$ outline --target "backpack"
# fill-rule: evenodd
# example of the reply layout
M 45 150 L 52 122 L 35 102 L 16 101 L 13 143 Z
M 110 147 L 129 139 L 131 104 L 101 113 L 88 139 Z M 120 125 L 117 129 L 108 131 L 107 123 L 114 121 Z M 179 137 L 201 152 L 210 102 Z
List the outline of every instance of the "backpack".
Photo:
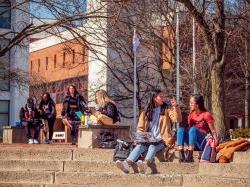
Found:
M 122 161 L 126 160 L 130 153 L 133 149 L 133 145 L 130 143 L 123 141 L 119 139 L 117 139 L 117 144 L 116 144 L 113 156 L 113 161 L 117 161 L 118 160 Z
M 101 148 L 111 149 L 115 148 L 116 143 L 115 139 L 114 134 L 110 132 L 104 131 L 105 132 L 101 132 L 98 138 L 98 147 Z

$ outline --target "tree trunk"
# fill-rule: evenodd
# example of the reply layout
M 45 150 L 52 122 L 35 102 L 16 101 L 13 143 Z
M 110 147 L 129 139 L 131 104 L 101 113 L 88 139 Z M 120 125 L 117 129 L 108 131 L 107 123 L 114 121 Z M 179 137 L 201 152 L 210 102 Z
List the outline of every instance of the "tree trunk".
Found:
M 245 61 L 246 65 L 245 80 L 245 128 L 249 128 L 249 115 L 248 104 L 249 106 L 248 99 L 249 99 L 248 97 L 249 91 L 248 93 L 249 85 L 249 71 L 250 67 L 249 69 L 248 57 L 247 59 L 248 54 L 247 43 L 247 39 L 245 42 L 245 53 L 246 57 Z
M 216 64 L 212 66 L 211 77 L 212 91 L 211 89 L 212 95 L 212 110 L 213 116 L 215 120 L 215 124 L 216 130 L 218 134 L 219 139 L 224 139 L 225 137 L 225 124 L 223 108 L 224 93 L 223 92 L 223 66 L 219 65 L 220 64 Z
M 250 75 L 246 76 L 245 83 L 245 128 L 249 128 L 249 112 L 248 107 L 249 103 L 248 102 L 248 93 L 249 85 L 248 87 L 249 83 L 249 76 Z

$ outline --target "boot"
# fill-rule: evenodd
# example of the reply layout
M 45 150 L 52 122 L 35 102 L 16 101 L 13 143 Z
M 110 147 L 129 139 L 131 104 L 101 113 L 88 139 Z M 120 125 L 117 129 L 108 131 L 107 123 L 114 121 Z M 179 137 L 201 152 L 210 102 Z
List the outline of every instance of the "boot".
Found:
M 186 162 L 194 162 L 193 155 L 193 150 L 188 150 L 187 157 L 186 158 Z
M 184 150 L 182 149 L 180 150 L 179 151 L 179 162 L 184 162 L 185 161 L 185 157 Z
M 149 161 L 146 162 L 147 166 L 151 169 L 151 174 L 155 174 L 159 173 L 157 169 L 156 165 L 154 161 L 151 162 Z
M 138 167 L 136 163 L 129 160 L 127 160 L 128 165 L 132 168 L 134 173 L 137 174 L 135 173 L 139 173 L 139 171 Z

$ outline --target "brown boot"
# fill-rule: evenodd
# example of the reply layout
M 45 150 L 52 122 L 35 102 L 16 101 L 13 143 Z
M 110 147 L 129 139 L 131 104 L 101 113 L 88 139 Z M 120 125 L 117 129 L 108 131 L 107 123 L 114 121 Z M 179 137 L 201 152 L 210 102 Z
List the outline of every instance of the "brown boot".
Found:
M 188 162 L 194 162 L 193 155 L 193 150 L 188 150 L 187 156 L 185 161 Z
M 133 169 L 134 173 L 139 173 L 138 167 L 136 163 L 129 160 L 127 160 L 128 165 Z
M 147 166 L 151 169 L 151 174 L 157 174 L 158 172 L 156 165 L 154 161 L 146 161 Z

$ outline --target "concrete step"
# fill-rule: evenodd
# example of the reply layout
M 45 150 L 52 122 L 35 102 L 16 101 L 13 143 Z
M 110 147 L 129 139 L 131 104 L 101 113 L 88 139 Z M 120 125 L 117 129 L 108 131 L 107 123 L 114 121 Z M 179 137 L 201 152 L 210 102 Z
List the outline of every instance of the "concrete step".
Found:
M 109 173 L 109 172 L 104 173 L 76 172 L 37 172 L 39 171 L 28 172 L 24 171 L 20 172 L 14 172 L 2 171 L 0 174 L 0 186 L 19 187 L 54 187 L 58 186 L 62 187 L 75 186 L 93 187 L 114 186 L 123 187 L 134 186 L 132 187 L 151 186 L 157 187 L 164 186 L 182 186 L 187 187 L 200 186 L 233 187 L 245 187 L 249 186 L 250 182 L 250 178 L 233 177 L 217 176 L 213 176 L 197 174 L 162 174 L 152 175 L 130 174 Z
M 249 178 L 250 180 L 250 163 L 246 164 L 242 164 L 228 163 L 224 164 L 214 163 L 215 164 L 209 163 L 200 163 L 199 166 L 199 174 L 202 175 L 216 176 L 227 177 L 245 178 Z
M 250 163 L 250 150 L 249 150 L 245 152 L 236 152 L 234 153 L 233 162 L 236 163 Z
M 226 177 L 216 176 L 198 175 L 194 175 L 190 174 L 192 175 L 183 175 L 183 182 L 182 186 L 185 187 L 192 187 L 196 186 L 209 187 L 231 187 L 249 187 L 250 182 L 250 178 L 240 178 Z M 212 170 L 211 172 L 213 172 Z
M 0 148 L 0 160 L 56 160 L 54 161 L 62 160 L 60 161 L 68 160 L 72 160 L 73 155 L 73 151 L 70 149 L 51 149 L 27 148 L 22 148 L 17 149 L 9 148 Z
M 64 163 L 64 171 L 67 172 L 100 172 L 104 173 L 108 172 L 119 173 L 124 173 L 116 167 L 114 162 L 102 162 L 74 161 L 67 161 L 65 162 Z M 193 174 L 198 173 L 198 169 L 199 165 L 198 163 L 189 164 L 191 163 L 183 163 L 183 164 L 168 162 L 164 162 L 160 163 L 156 163 L 157 168 L 160 174 Z M 147 171 L 148 175 L 149 173 L 150 175 L 151 171 L 149 168 Z M 133 169 L 129 169 L 132 170 L 129 172 L 133 173 Z
M 18 160 L 0 160 L 0 171 L 54 171 L 59 172 L 57 171 L 72 172 L 87 172 L 92 173 L 96 172 L 101 173 L 111 172 L 116 173 L 123 173 L 116 167 L 114 162 L 104 161 L 40 161 Z M 160 163 L 156 163 L 157 168 L 159 173 L 166 174 L 197 174 L 215 176 L 229 177 L 233 177 L 250 178 L 250 164 L 242 164 L 238 163 L 222 164 L 214 163 L 216 164 L 194 163 L 181 163 L 165 162 Z M 148 174 L 152 172 L 149 168 L 147 171 Z M 133 173 L 132 169 L 130 173 Z
M 84 186 L 114 186 L 123 187 L 132 186 L 137 187 L 146 186 L 144 187 L 151 186 L 181 186 L 182 182 L 182 175 L 141 175 L 137 174 L 137 175 L 132 174 L 128 175 L 124 174 L 104 173 L 99 173 L 77 172 L 40 172 L 36 171 L 30 172 L 24 171 L 20 172 L 0 171 L 0 184 L 3 186 L 16 186 L 13 184 L 19 184 L 19 186 L 45 185 L 50 184 L 49 186 L 54 186 L 54 185 L 58 186 L 67 185 L 73 186 L 77 185 Z
M 80 149 L 75 149 L 73 152 L 73 160 L 86 161 L 84 160 L 93 161 L 113 161 L 113 156 L 114 150 L 112 149 L 88 149 L 78 148 Z
M 64 163 L 63 161 L 43 161 L 25 160 L 0 160 L 0 171 L 63 171 L 63 167 Z
M 182 176 L 180 175 L 142 175 L 136 174 L 138 175 L 132 174 L 127 175 L 125 174 L 115 174 L 109 173 L 97 174 L 83 173 L 77 172 L 79 173 L 65 172 L 59 172 L 55 174 L 55 184 L 65 184 L 80 185 L 82 184 L 88 186 L 111 186 L 126 187 L 130 186 L 137 187 L 145 186 L 143 187 L 152 186 L 181 186 L 182 184 Z
M 122 173 L 115 165 L 115 162 L 103 161 L 45 161 L 13 160 L 0 160 L 0 171 L 54 171 L 77 172 L 92 172 L 92 173 L 96 172 L 105 173 L 107 172 Z M 198 173 L 198 168 L 199 164 L 197 163 L 189 164 L 191 163 L 181 163 L 183 164 L 168 162 L 162 163 L 156 163 L 158 171 L 165 174 L 191 174 Z M 150 169 L 148 169 L 148 173 L 152 173 Z
M 58 148 L 54 149 L 53 146 L 51 148 L 47 148 L 47 149 L 37 147 L 19 148 L 0 147 L 0 160 L 43 160 L 62 161 L 77 160 L 104 161 L 102 160 L 108 161 L 112 161 L 113 159 L 113 154 L 114 150 L 112 149 L 72 149 L 68 148 L 64 149 L 62 148 Z
M 0 187 L 43 187 L 46 185 L 40 184 L 34 184 L 20 183 L 0 183 Z
M 43 144 L 40 148 L 40 144 L 36 146 L 28 147 L 14 147 L 0 146 L 0 160 L 43 160 L 62 161 L 77 160 L 82 161 L 86 160 L 93 161 L 113 161 L 113 155 L 114 149 L 89 149 L 75 148 L 68 146 L 49 146 L 45 147 Z M 235 152 L 233 161 L 236 163 L 250 163 L 250 151 L 245 152 Z M 195 162 L 198 162 L 198 158 L 199 152 L 195 151 L 194 156 Z M 175 151 L 175 157 L 174 162 L 178 162 L 178 151 Z M 158 159 L 155 160 L 158 161 Z
M 54 182 L 54 172 L 49 172 L 31 171 L 0 171 L 0 183 L 24 183 L 43 184 L 53 184 Z

